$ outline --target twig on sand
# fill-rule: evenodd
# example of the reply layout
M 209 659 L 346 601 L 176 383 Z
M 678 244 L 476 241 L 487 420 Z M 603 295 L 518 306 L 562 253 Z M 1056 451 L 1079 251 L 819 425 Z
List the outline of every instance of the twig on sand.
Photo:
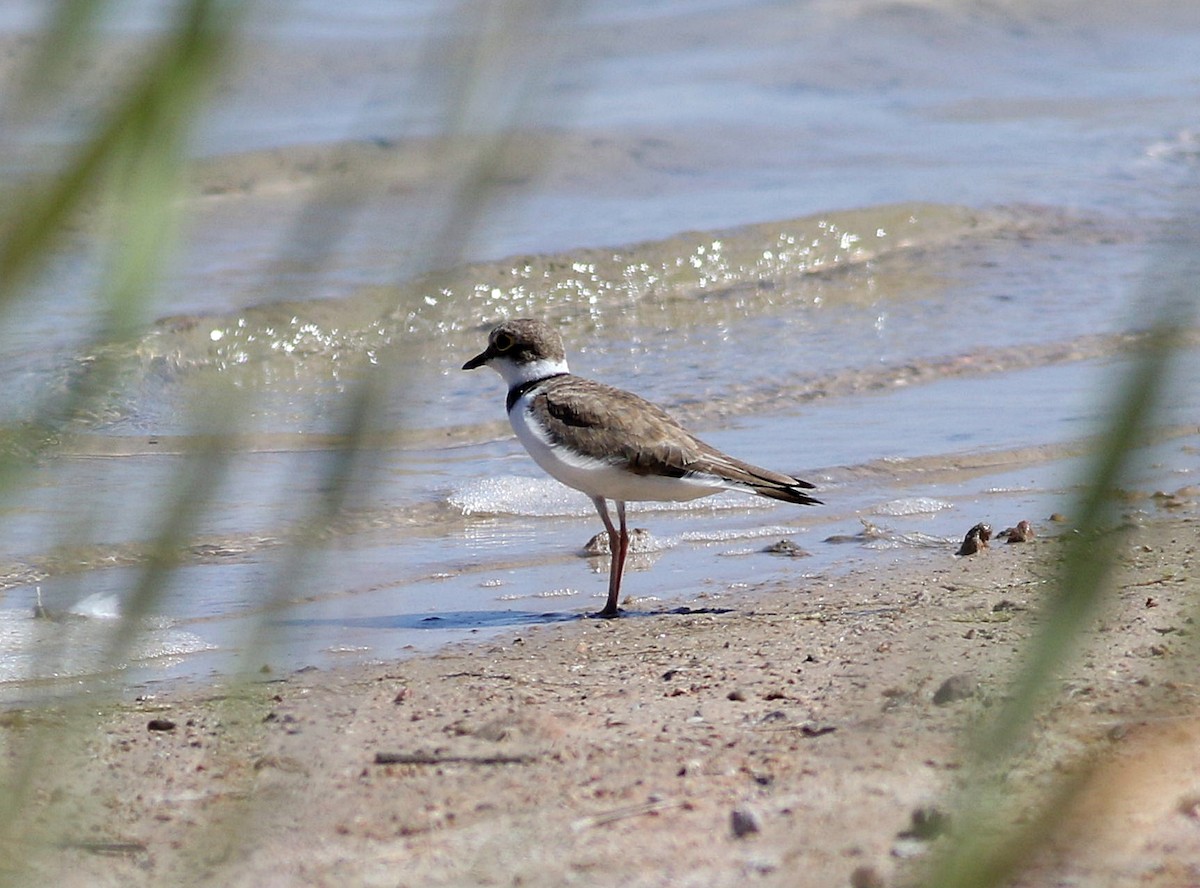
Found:
M 377 752 L 373 763 L 382 765 L 393 764 L 431 765 L 450 764 L 499 765 L 531 763 L 536 760 L 537 756 L 524 754 L 516 755 L 467 755 L 385 752 Z
M 571 827 L 573 831 L 577 832 L 625 819 L 679 807 L 688 807 L 690 803 L 686 801 L 653 800 L 642 804 L 629 806 L 594 815 L 580 818 L 572 822 Z
M 144 853 L 148 850 L 147 845 L 139 841 L 117 841 L 113 842 L 93 841 L 68 841 L 59 842 L 59 848 L 85 851 L 90 853 L 108 856 L 128 856 Z
M 473 678 L 512 681 L 517 680 L 512 674 L 498 673 L 492 673 L 476 671 L 459 671 L 445 674 L 443 678 Z
M 835 732 L 838 728 L 829 725 L 815 726 L 811 724 L 802 724 L 800 725 L 786 725 L 775 727 L 755 727 L 751 730 L 758 732 L 771 733 L 797 731 L 807 738 L 814 738 Z

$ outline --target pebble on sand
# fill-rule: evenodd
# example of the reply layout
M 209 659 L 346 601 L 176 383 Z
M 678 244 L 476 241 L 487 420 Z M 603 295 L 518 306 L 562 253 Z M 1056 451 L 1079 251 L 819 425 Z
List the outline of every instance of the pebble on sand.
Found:
M 914 839 L 922 841 L 931 841 L 948 831 L 950 824 L 948 815 L 936 806 L 927 805 L 916 808 L 911 812 L 909 827 L 898 835 L 902 838 Z
M 884 888 L 886 882 L 876 868 L 866 865 L 858 866 L 851 874 L 850 879 L 851 888 Z
M 730 818 L 731 828 L 734 836 L 739 839 L 761 831 L 761 824 L 760 819 L 756 812 L 746 807 L 733 808 Z
M 988 543 L 992 535 L 991 525 L 982 522 L 972 526 L 966 534 L 960 547 L 956 554 L 960 556 L 974 555 L 983 549 L 989 548 Z
M 629 552 L 633 554 L 651 552 L 656 550 L 658 546 L 654 538 L 646 528 L 634 528 L 630 531 Z M 606 556 L 611 554 L 611 547 L 607 531 L 601 531 L 589 539 L 583 546 L 582 554 L 588 557 Z
M 960 673 L 951 676 L 944 681 L 935 692 L 932 699 L 934 704 L 940 706 L 972 697 L 976 692 L 976 681 L 970 674 Z
M 798 546 L 794 541 L 785 538 L 768 545 L 761 550 L 765 553 L 785 557 L 792 557 L 796 558 L 805 557 L 811 557 L 811 553 Z
M 1028 520 L 1022 520 L 1012 527 L 1006 528 L 1000 533 L 998 538 L 1010 544 L 1017 543 L 1025 543 L 1031 541 L 1036 535 L 1032 525 Z

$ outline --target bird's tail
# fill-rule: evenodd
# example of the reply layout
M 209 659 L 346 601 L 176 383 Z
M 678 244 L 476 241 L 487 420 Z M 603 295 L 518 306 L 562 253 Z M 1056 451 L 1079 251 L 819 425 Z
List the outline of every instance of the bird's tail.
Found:
M 806 493 L 802 489 L 815 489 L 814 485 L 800 479 L 793 479 L 791 484 L 748 484 L 754 493 L 761 496 L 801 505 L 822 505 L 822 501 Z
M 703 445 L 707 452 L 701 465 L 693 465 L 693 470 L 713 475 L 728 483 L 730 487 L 739 488 L 761 496 L 801 505 L 819 505 L 823 502 L 803 491 L 815 489 L 815 485 L 799 478 L 743 462 L 720 452 L 707 445 Z

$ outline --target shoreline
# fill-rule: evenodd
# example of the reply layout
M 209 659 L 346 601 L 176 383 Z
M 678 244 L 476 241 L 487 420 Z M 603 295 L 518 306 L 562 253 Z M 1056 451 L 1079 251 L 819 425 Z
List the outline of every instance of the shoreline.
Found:
M 8 837 L 11 879 L 68 885 L 207 884 L 244 885 L 742 885 L 902 885 L 911 882 L 931 849 L 946 841 L 920 827 L 933 807 L 942 813 L 965 768 L 964 733 L 1002 698 L 1020 647 L 1035 630 L 1058 542 L 1043 538 L 958 559 L 948 551 L 762 589 L 746 602 L 734 591 L 693 610 L 543 624 L 387 664 L 309 670 L 236 687 L 180 688 L 109 706 L 86 700 L 87 712 L 9 710 L 2 723 L 11 779 L 30 762 L 29 794 Z M 1041 719 L 1036 742 L 1015 761 L 1009 780 L 1031 793 L 1085 757 L 1119 761 L 1083 793 L 1021 885 L 1069 877 L 1102 886 L 1135 876 L 1145 885 L 1194 885 L 1200 855 L 1200 724 L 1195 673 L 1197 506 L 1191 503 L 1113 536 L 1121 564 L 1106 613 L 1096 620 Z

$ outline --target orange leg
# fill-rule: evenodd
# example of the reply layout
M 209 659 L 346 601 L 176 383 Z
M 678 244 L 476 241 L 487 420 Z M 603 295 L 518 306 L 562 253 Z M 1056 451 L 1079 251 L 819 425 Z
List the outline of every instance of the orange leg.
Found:
M 620 587 L 629 544 L 629 538 L 627 529 L 625 503 L 620 501 L 615 502 L 619 525 L 619 530 L 615 527 L 609 514 L 606 501 L 601 497 L 594 497 L 593 501 L 606 529 L 610 544 L 610 572 L 608 598 L 605 606 L 598 616 L 605 617 L 615 617 L 619 615 L 618 601 L 620 594 Z

